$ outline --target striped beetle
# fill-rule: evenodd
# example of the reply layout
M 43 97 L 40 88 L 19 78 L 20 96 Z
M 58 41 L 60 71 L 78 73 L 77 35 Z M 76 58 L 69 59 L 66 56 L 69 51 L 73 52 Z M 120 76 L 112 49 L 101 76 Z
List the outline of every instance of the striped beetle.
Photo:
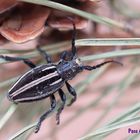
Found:
M 57 90 L 62 102 L 62 103 L 58 109 L 57 112 L 56 117 L 56 121 L 58 125 L 60 121 L 60 115 L 65 105 L 66 99 L 66 97 L 62 89 L 61 89 L 64 85 L 65 84 L 69 92 L 72 96 L 73 97 L 71 100 L 69 105 L 71 105 L 75 100 L 76 102 L 77 95 L 74 88 L 68 83 L 68 80 L 70 80 L 74 78 L 78 73 L 83 71 L 84 70 L 88 70 L 90 71 L 100 67 L 108 63 L 114 62 L 118 64 L 122 64 L 121 63 L 113 60 L 103 62 L 103 63 L 93 66 L 86 66 L 82 64 L 82 63 L 77 55 L 77 51 L 75 46 L 76 28 L 74 22 L 72 22 L 73 26 L 72 44 L 72 48 L 70 52 L 66 51 L 63 52 L 60 57 L 60 61 L 56 64 L 52 63 L 51 58 L 47 53 L 40 48 L 36 47 L 40 54 L 44 56 L 47 62 L 47 64 L 37 66 L 29 60 L 24 58 L 18 57 L 12 57 L 0 55 L 0 58 L 5 60 L 6 61 L 23 61 L 26 65 L 30 67 L 31 69 L 18 79 L 17 81 L 8 92 L 8 99 L 13 102 L 16 103 L 28 102 L 40 100 L 49 97 L 51 102 L 51 108 L 40 117 L 35 129 L 35 134 L 39 131 L 41 124 L 50 113 L 54 110 L 56 106 L 56 102 L 54 94 Z M 68 60 L 65 58 L 69 58 Z

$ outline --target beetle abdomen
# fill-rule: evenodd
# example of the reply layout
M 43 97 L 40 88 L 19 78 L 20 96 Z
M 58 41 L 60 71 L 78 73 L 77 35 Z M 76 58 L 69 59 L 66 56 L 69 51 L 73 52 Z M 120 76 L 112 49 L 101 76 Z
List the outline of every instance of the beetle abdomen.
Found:
M 10 90 L 8 94 L 8 97 L 11 101 L 16 102 L 26 102 L 39 100 L 47 97 L 51 94 L 52 94 L 57 91 L 57 90 L 63 86 L 64 82 L 58 73 L 55 65 L 49 64 L 45 65 L 39 66 L 29 71 L 22 76 L 13 86 Z

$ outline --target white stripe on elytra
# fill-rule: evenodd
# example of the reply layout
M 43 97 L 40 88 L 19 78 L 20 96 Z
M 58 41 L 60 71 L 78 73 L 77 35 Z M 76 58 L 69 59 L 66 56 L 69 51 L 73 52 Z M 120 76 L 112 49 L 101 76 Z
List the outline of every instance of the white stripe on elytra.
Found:
M 11 91 L 19 82 L 23 77 L 27 75 L 30 71 L 26 72 L 23 76 L 21 76 L 18 80 L 12 87 L 9 91 L 10 93 Z
M 60 79 L 50 84 L 51 85 L 57 84 L 58 83 L 62 81 L 62 79 Z
M 15 99 L 14 101 L 16 102 L 25 101 L 33 100 L 41 98 L 46 97 L 46 94 L 43 94 L 40 96 L 41 95 L 32 97 L 27 97 L 19 99 Z M 47 94 L 48 95 L 52 93 L 54 92 L 52 91 Z M 61 84 L 61 86 L 62 86 L 62 85 Z
M 41 71 L 43 71 L 51 69 L 56 68 L 55 66 L 49 66 L 51 67 L 46 67 L 46 68 Z
M 31 100 L 40 99 L 38 97 L 42 98 L 46 96 L 46 94 L 42 94 L 41 96 L 29 97 L 18 99 L 13 100 L 16 102 L 25 101 Z M 50 93 L 49 92 L 49 94 L 50 94 Z M 48 95 L 48 94 L 47 93 L 47 95 Z
M 31 70 L 27 72 L 22 76 L 17 80 L 19 81 L 16 81 L 16 82 L 13 86 L 9 91 L 10 93 L 12 89 L 18 84 L 21 79 L 29 73 L 33 71 Z M 54 66 L 50 66 L 42 70 L 43 71 L 50 69 L 57 68 Z
M 47 80 L 56 76 L 58 76 L 58 75 L 57 71 L 54 72 L 48 75 L 42 77 L 27 84 L 22 87 L 14 92 L 13 93 L 12 95 L 11 93 L 11 97 L 15 96 L 21 93 L 22 92 L 27 91 L 25 90 L 29 89 L 34 86 L 40 83 L 45 81 L 46 80 Z
M 41 95 L 32 97 L 27 97 L 19 99 L 15 99 L 14 101 L 16 102 L 25 101 L 33 100 L 45 97 L 46 95 L 47 94 L 43 94 L 40 96 Z M 51 94 L 53 92 L 49 92 L 47 95 Z M 62 80 L 63 79 L 60 79 L 56 81 Z

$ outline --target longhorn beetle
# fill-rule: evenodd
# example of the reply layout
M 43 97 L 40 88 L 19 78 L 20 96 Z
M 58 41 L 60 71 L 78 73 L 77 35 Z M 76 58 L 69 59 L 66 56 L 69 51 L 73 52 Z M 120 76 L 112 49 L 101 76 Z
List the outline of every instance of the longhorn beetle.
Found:
M 49 110 L 42 115 L 39 119 L 35 129 L 35 134 L 39 131 L 41 124 L 48 115 L 55 109 L 56 105 L 55 95 L 54 97 L 55 92 L 59 92 L 58 93 L 62 101 L 62 103 L 58 109 L 57 112 L 56 117 L 56 121 L 58 125 L 60 121 L 59 117 L 65 105 L 66 99 L 66 97 L 62 89 L 61 89 L 64 85 L 65 84 L 69 92 L 72 96 L 73 97 L 71 100 L 69 105 L 71 105 L 75 100 L 76 102 L 77 95 L 74 88 L 68 83 L 68 80 L 70 80 L 74 78 L 78 73 L 83 71 L 84 70 L 88 70 L 90 71 L 100 67 L 108 63 L 114 62 L 115 63 L 120 64 L 122 63 L 112 60 L 103 62 L 103 63 L 93 66 L 83 65 L 78 56 L 77 55 L 77 50 L 75 46 L 76 28 L 74 22 L 72 21 L 73 26 L 72 43 L 72 48 L 70 52 L 66 51 L 63 52 L 60 57 L 60 61 L 56 64 L 52 63 L 51 58 L 45 51 L 38 47 L 37 48 L 40 54 L 44 56 L 47 62 L 47 64 L 37 66 L 29 60 L 24 58 L 18 57 L 12 57 L 0 55 L 0 58 L 5 60 L 6 61 L 21 61 L 31 68 L 31 69 L 18 79 L 17 81 L 12 87 L 9 91 L 7 96 L 9 100 L 15 103 L 30 102 L 34 101 L 41 100 L 48 97 L 50 98 L 51 106 Z

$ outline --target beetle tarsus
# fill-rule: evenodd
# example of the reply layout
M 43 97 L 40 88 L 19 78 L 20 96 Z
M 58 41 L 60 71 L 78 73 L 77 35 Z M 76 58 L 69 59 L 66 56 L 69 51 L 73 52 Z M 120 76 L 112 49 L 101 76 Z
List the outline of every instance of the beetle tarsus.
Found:
M 66 101 L 66 96 L 63 91 L 62 89 L 59 89 L 58 93 L 59 91 L 59 95 L 62 101 L 62 103 L 58 109 L 57 111 L 56 118 L 56 124 L 58 125 L 60 122 L 60 115 L 62 111 L 64 108 Z
M 55 97 L 56 96 L 52 95 L 50 97 L 51 104 L 51 108 L 41 116 L 37 124 L 34 132 L 37 133 L 38 132 L 40 128 L 42 123 L 51 112 L 53 112 L 53 110 L 54 110 L 56 106 L 56 102 Z
M 38 122 L 34 130 L 35 133 L 39 133 L 38 132 L 40 128 L 41 124 L 42 123 Z

